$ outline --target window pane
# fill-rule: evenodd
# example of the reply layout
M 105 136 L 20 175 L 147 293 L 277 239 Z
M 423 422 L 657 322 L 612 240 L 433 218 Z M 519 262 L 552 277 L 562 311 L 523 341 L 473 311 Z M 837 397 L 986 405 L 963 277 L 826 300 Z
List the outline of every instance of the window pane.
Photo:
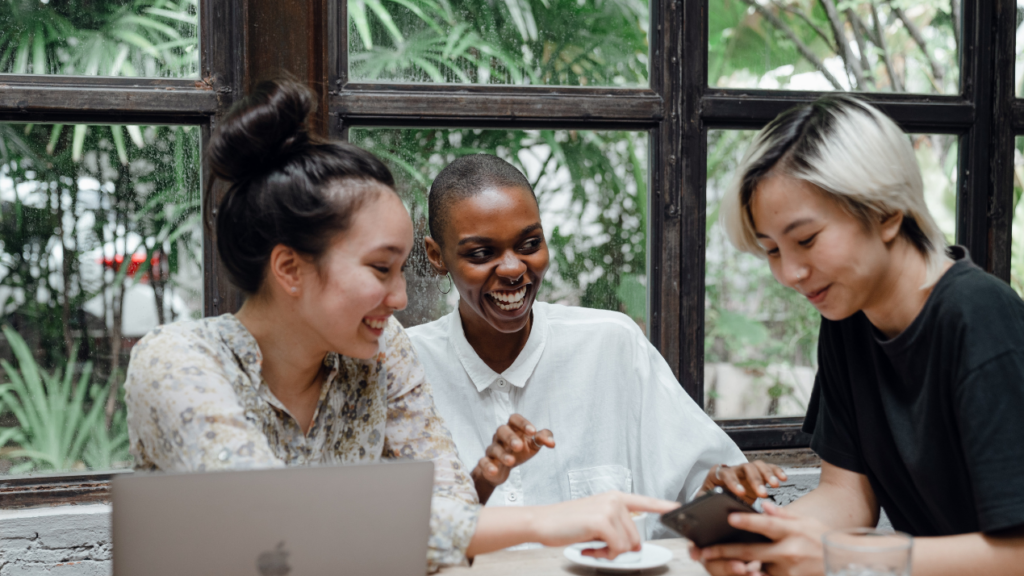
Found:
M 198 39 L 198 0 L 103 0 L 96 2 L 77 0 L 0 1 L 0 73 L 79 75 L 96 76 L 197 77 L 199 62 Z
M 875 0 L 718 0 L 716 9 L 709 11 L 709 85 L 721 87 L 808 90 L 851 90 L 868 92 L 959 93 L 959 44 L 960 14 L 953 9 L 961 4 L 960 0 L 934 0 L 926 2 L 879 2 Z
M 634 319 L 642 328 L 646 328 L 647 282 L 646 234 L 647 228 L 647 140 L 646 133 L 574 131 L 513 131 L 458 129 L 352 129 L 351 141 L 376 153 L 390 165 L 396 177 L 398 189 L 411 211 L 416 232 L 415 248 L 406 272 L 410 305 L 396 316 L 408 327 L 439 318 L 453 309 L 458 301 L 457 291 L 442 295 L 422 250 L 422 238 L 428 233 L 426 196 L 432 181 L 445 166 L 459 156 L 476 153 L 493 153 L 518 166 L 533 184 L 540 203 L 542 220 L 552 260 L 538 297 L 543 301 L 621 311 Z
M 474 0 L 348 0 L 350 73 L 354 81 L 436 82 L 478 84 L 587 85 L 628 86 L 647 85 L 648 65 L 648 0 L 505 0 L 497 2 Z
M 1021 97 L 1024 93 L 1024 0 L 1017 0 L 1017 26 L 1015 47 L 1016 55 L 1016 72 L 1015 76 L 1016 82 L 1016 96 Z
M 1011 236 L 1011 286 L 1024 298 L 1024 203 L 1021 198 L 1024 194 L 1024 137 L 1017 136 L 1014 154 L 1014 181 L 1013 214 Z
M 0 124 L 0 313 L 4 327 L 0 343 L 3 381 L 10 391 L 0 396 L 0 473 L 20 473 L 83 469 L 104 469 L 130 467 L 122 387 L 132 345 L 159 324 L 202 315 L 202 287 L 198 127 L 172 127 Z
M 717 419 L 750 418 L 770 416 L 802 416 L 805 412 L 817 367 L 817 338 L 821 316 L 804 297 L 775 281 L 766 261 L 751 254 L 740 253 L 729 243 L 718 217 L 721 198 L 734 177 L 740 160 L 756 132 L 711 130 L 708 136 L 707 229 L 705 321 L 705 410 Z M 955 236 L 955 199 L 957 164 L 957 140 L 955 136 L 910 134 L 924 180 L 926 199 L 929 209 L 951 242 Z

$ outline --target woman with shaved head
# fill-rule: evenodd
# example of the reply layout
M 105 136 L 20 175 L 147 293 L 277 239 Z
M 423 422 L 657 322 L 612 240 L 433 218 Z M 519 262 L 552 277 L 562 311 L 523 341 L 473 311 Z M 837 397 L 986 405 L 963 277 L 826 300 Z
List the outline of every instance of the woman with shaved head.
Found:
M 515 167 L 496 157 L 482 154 L 461 157 L 443 170 L 432 184 L 429 196 L 430 237 L 425 240 L 427 256 L 438 275 L 448 275 L 460 298 L 456 310 L 440 320 L 408 330 L 434 389 L 436 403 L 466 464 L 477 464 L 472 474 L 480 498 L 490 506 L 510 507 L 559 502 L 615 490 L 684 501 L 700 490 L 713 464 L 746 464 L 746 459 L 734 443 L 683 390 L 665 361 L 632 319 L 622 313 L 545 303 L 536 300 L 550 261 L 537 201 L 528 180 Z M 782 470 L 758 462 L 746 466 L 762 470 L 756 485 L 748 485 L 747 496 L 765 495 L 765 480 L 776 486 Z M 647 528 L 655 537 L 667 533 L 653 522 Z

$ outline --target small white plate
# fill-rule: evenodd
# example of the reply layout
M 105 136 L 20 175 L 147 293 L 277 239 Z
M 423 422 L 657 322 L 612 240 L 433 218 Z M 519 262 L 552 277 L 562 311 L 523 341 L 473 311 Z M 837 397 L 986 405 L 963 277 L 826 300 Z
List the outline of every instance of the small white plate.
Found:
M 615 562 L 582 555 L 582 551 L 586 549 L 604 547 L 602 542 L 588 542 L 573 545 L 566 548 L 563 553 L 568 560 L 578 565 L 596 568 L 602 572 L 625 573 L 660 567 L 666 564 L 673 559 L 673 552 L 663 547 L 647 542 L 643 543 L 639 561 L 619 564 Z

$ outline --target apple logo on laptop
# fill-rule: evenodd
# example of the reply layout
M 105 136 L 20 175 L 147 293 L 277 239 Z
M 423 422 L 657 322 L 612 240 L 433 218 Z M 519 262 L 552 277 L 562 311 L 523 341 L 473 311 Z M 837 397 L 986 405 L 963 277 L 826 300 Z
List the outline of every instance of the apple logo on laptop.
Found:
M 289 553 L 284 549 L 285 541 L 280 541 L 274 550 L 263 552 L 258 558 L 257 564 L 260 576 L 285 576 L 289 573 L 291 569 L 287 561 Z

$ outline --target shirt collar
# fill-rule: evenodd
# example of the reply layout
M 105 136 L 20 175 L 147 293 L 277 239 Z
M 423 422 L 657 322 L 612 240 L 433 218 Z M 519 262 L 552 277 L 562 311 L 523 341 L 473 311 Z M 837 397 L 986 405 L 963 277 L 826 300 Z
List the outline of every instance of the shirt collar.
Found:
M 212 319 L 214 330 L 233 353 L 242 367 L 250 377 L 249 381 L 252 386 L 258 387 L 262 381 L 262 353 L 255 338 L 234 314 L 227 313 Z M 324 359 L 324 364 L 331 370 L 324 382 L 329 383 L 334 380 L 341 368 L 340 355 L 331 351 Z M 324 385 L 323 392 L 327 390 L 328 386 Z
M 262 353 L 255 338 L 234 314 L 227 313 L 219 316 L 213 320 L 215 332 L 229 348 L 246 371 L 251 375 L 257 375 L 261 372 L 262 360 Z
M 479 393 L 491 386 L 500 376 L 516 387 L 523 388 L 532 374 L 539 362 L 546 344 L 548 328 L 543 303 L 535 303 L 531 312 L 533 316 L 531 332 L 525 346 L 511 366 L 501 374 L 496 373 L 478 356 L 466 338 L 463 328 L 458 306 L 449 316 L 449 338 L 462 365 Z

